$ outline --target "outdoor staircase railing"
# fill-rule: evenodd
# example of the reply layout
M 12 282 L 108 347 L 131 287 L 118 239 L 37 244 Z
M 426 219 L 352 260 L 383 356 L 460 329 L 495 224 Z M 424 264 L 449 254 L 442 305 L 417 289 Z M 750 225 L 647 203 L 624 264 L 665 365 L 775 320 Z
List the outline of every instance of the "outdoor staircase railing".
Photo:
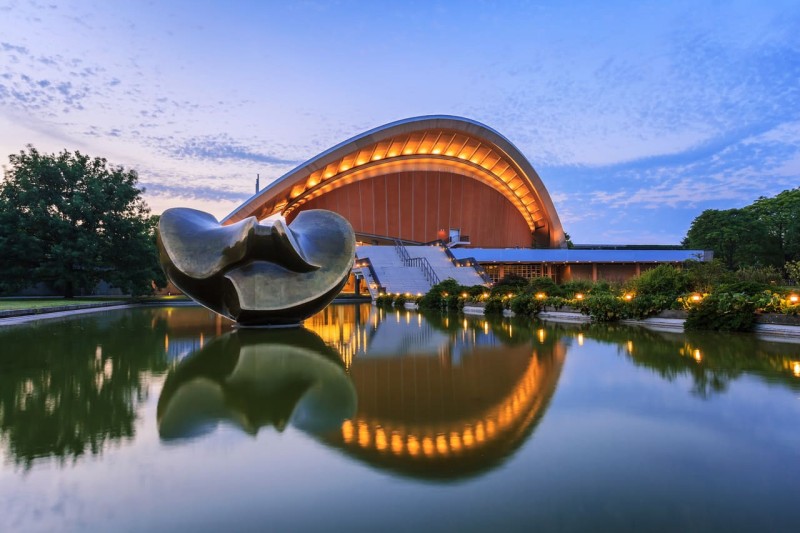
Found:
M 479 275 L 485 284 L 492 285 L 493 283 L 492 279 L 481 265 L 476 261 L 474 257 L 470 257 L 462 259 L 457 259 L 446 244 L 441 240 L 436 240 L 425 244 L 438 246 L 442 249 L 453 264 L 458 267 L 472 267 Z
M 406 248 L 401 241 L 395 239 L 395 249 L 404 266 L 415 266 L 421 270 L 425 278 L 431 286 L 438 284 L 440 280 L 434 269 L 427 259 L 428 258 L 420 257 L 411 258 Z
M 410 258 L 408 264 L 420 268 L 424 276 L 431 286 L 438 284 L 441 281 L 430 263 L 427 258 L 421 257 L 415 258 Z
M 365 268 L 367 271 L 367 275 L 364 275 L 368 291 L 372 299 L 374 300 L 382 293 L 386 293 L 385 289 L 381 283 L 370 259 L 368 258 L 356 258 L 353 268 L 360 269 L 363 275 Z M 368 277 L 372 279 L 367 279 Z

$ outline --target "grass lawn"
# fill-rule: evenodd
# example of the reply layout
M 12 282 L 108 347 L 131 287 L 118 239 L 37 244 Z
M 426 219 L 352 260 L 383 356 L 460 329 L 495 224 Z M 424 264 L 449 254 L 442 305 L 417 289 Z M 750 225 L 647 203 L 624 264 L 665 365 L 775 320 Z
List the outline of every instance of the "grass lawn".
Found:
M 72 299 L 58 298 L 4 298 L 0 300 L 0 311 L 49 307 L 54 307 L 70 305 L 94 304 L 125 299 L 113 298 L 76 298 Z
M 47 307 L 55 307 L 71 305 L 87 305 L 110 302 L 115 302 L 126 303 L 131 302 L 130 297 L 124 296 L 119 297 L 107 296 L 99 296 L 97 297 L 77 297 L 72 299 L 58 298 L 40 298 L 36 297 L 20 298 L 0 298 L 0 311 L 24 309 L 31 309 Z M 189 301 L 188 297 L 181 295 L 175 295 L 173 296 L 156 296 L 144 297 L 134 300 L 134 302 L 151 303 L 168 303 L 172 302 Z

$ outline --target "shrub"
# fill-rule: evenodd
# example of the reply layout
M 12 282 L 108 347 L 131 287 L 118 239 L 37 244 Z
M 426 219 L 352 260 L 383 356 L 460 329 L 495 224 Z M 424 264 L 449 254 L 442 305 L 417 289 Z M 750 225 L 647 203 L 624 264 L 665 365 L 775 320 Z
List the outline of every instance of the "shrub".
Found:
M 720 285 L 715 292 L 716 293 L 742 294 L 752 296 L 771 290 L 770 284 L 754 281 L 738 281 Z
M 638 295 L 643 296 L 654 296 L 665 297 L 673 299 L 686 292 L 689 288 L 689 280 L 687 274 L 680 270 L 670 265 L 663 264 L 646 271 L 629 282 L 628 287 Z
M 709 293 L 721 284 L 734 282 L 734 275 L 726 269 L 723 263 L 720 260 L 716 259 L 710 262 L 704 262 L 691 260 L 684 262 L 683 266 L 687 276 L 689 284 L 688 290 L 703 293 Z
M 395 308 L 403 308 L 407 300 L 408 302 L 408 298 L 407 296 L 403 294 L 398 294 L 394 299 L 394 300 L 393 304 Z
M 450 294 L 444 299 L 445 305 L 448 310 L 459 310 L 463 308 L 464 304 L 464 299 L 458 294 Z
M 564 293 L 562 288 L 558 285 L 550 277 L 537 277 L 531 279 L 527 287 L 525 288 L 526 292 L 533 294 L 540 293 L 544 293 L 548 296 L 562 296 Z
M 565 306 L 572 305 L 574 304 L 574 301 L 561 296 L 549 296 L 542 302 L 544 306 L 552 307 L 558 310 L 559 309 Z
M 447 299 L 451 295 L 458 295 L 465 289 L 451 278 L 449 278 L 433 286 L 419 301 L 420 308 L 427 309 L 441 309 L 447 306 Z
M 612 294 L 617 290 L 607 281 L 600 281 L 595 283 L 594 283 L 590 291 L 590 294 Z
M 585 295 L 589 293 L 594 289 L 594 285 L 591 281 L 585 280 L 572 280 L 561 285 L 561 290 L 565 298 L 574 298 L 575 294 L 581 293 Z
M 741 293 L 718 293 L 710 295 L 689 310 L 685 324 L 685 329 L 692 330 L 739 331 L 747 331 L 751 329 L 755 319 L 756 305 L 748 295 Z
M 376 306 L 383 307 L 391 307 L 393 303 L 393 296 L 386 294 L 380 294 L 375 301 Z
M 502 298 L 492 296 L 494 297 L 490 297 L 486 304 L 484 313 L 487 315 L 502 315 L 505 308 L 505 304 Z
M 504 295 L 508 293 L 516 293 L 521 291 L 528 285 L 528 280 L 520 275 L 510 274 L 497 281 L 491 290 L 491 296 L 496 296 Z
M 774 285 L 782 283 L 782 274 L 778 269 L 773 266 L 742 266 L 735 273 L 736 279 L 741 282 L 748 282 L 757 283 L 765 285 Z
M 624 318 L 635 319 L 643 319 L 659 313 L 664 310 L 676 306 L 677 300 L 671 296 L 661 295 L 646 295 L 639 295 L 635 298 L 623 304 L 623 314 Z
M 784 266 L 788 279 L 796 285 L 800 285 L 800 260 L 786 262 Z
M 581 308 L 581 312 L 590 316 L 594 321 L 601 322 L 609 322 L 618 320 L 624 318 L 623 307 L 623 301 L 617 297 L 611 294 L 593 294 L 584 300 Z
M 515 296 L 510 299 L 509 306 L 510 310 L 514 312 L 517 315 L 522 316 L 528 314 L 528 306 L 530 299 L 531 299 L 529 295 L 522 294 Z

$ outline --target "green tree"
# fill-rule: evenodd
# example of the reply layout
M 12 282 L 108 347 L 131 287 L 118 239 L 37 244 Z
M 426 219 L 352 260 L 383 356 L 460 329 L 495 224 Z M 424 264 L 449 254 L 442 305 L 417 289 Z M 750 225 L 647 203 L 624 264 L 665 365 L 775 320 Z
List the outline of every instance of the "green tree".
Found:
M 734 269 L 739 266 L 757 263 L 763 253 L 763 245 L 766 235 L 765 231 L 757 216 L 751 210 L 743 209 L 715 210 L 711 209 L 702 212 L 692 223 L 686 237 L 683 241 L 683 245 L 690 248 L 707 249 L 713 250 L 717 258 L 722 260 L 728 269 Z
M 126 292 L 136 295 L 151 292 L 153 280 L 162 285 L 165 281 L 158 262 L 154 238 L 155 222 L 141 196 L 142 189 L 137 188 L 138 177 L 135 171 L 110 166 L 105 159 L 89 157 L 80 153 L 41 154 L 30 145 L 27 150 L 10 156 L 10 166 L 5 169 L 5 180 L 0 185 L 0 251 L 0 292 L 11 292 L 42 281 L 70 298 L 80 291 L 90 291 L 102 279 Z
M 766 238 L 762 245 L 766 263 L 781 267 L 785 262 L 800 258 L 800 188 L 786 190 L 771 198 L 761 197 L 745 209 L 753 213 L 766 233 Z

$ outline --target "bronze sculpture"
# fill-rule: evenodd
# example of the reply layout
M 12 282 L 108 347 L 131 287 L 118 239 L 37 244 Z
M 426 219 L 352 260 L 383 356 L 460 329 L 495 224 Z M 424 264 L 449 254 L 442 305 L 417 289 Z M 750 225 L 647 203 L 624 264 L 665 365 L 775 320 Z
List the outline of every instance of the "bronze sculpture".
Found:
M 223 227 L 211 214 L 189 208 L 175 208 L 164 211 L 159 221 L 157 236 L 161 264 L 168 278 L 186 294 L 199 303 L 246 326 L 277 325 L 293 325 L 322 309 L 332 301 L 346 283 L 355 255 L 355 237 L 349 222 L 338 214 L 322 210 L 303 211 L 288 225 L 279 220 L 261 224 L 253 217 Z

